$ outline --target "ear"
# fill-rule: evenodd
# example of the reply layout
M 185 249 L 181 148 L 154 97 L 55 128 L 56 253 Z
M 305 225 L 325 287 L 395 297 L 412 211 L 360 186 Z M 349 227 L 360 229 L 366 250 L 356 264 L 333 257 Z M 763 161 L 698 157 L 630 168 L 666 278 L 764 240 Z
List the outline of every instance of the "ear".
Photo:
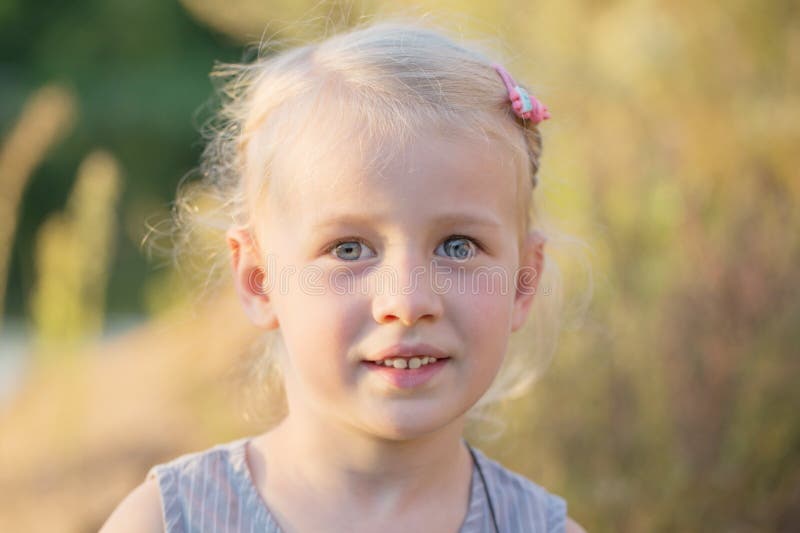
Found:
M 231 252 L 231 257 L 235 286 L 245 312 L 252 322 L 258 327 L 265 330 L 269 330 L 277 328 L 279 324 L 269 297 L 267 279 L 268 273 L 262 259 L 257 245 L 249 229 L 240 225 L 229 229 L 226 234 L 227 242 Z
M 526 236 L 520 256 L 520 265 L 516 277 L 516 292 L 512 317 L 512 324 L 511 331 L 517 331 L 525 323 L 538 288 L 544 264 L 544 245 L 547 239 L 537 231 L 533 230 Z

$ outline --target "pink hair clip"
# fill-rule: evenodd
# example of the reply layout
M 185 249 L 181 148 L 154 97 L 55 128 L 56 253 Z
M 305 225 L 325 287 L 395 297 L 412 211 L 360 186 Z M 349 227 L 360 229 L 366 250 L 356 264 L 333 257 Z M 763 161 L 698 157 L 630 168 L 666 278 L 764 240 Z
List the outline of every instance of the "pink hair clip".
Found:
M 530 94 L 523 88 L 516 83 L 508 72 L 501 65 L 494 65 L 494 68 L 498 73 L 502 79 L 507 89 L 510 100 L 515 113 L 519 117 L 523 119 L 532 121 L 534 125 L 550 118 L 551 116 L 546 106 L 539 101 L 536 97 Z

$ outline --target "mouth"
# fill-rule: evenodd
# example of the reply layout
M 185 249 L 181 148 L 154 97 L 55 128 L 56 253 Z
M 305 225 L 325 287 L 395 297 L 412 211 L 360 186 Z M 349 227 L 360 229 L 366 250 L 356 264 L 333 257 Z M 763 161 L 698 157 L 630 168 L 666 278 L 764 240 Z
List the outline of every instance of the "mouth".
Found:
M 367 358 L 363 361 L 376 365 L 401 369 L 416 369 L 428 365 L 436 363 L 438 361 L 451 358 L 444 351 L 434 346 L 427 344 L 397 344 L 376 353 Z
M 390 360 L 376 361 L 365 361 L 361 363 L 369 373 L 381 379 L 391 387 L 397 389 L 413 390 L 421 387 L 429 382 L 434 383 L 433 379 L 448 365 L 450 357 L 438 358 L 424 357 L 411 357 L 407 359 L 411 362 L 406 363 L 406 358 L 394 358 Z M 426 363 L 422 364 L 421 359 L 427 359 Z M 413 360 L 420 361 L 419 364 Z
M 414 345 L 396 345 L 381 351 L 362 361 L 363 365 L 394 387 L 404 389 L 412 389 L 421 386 L 433 378 L 446 365 L 450 358 L 444 351 L 430 345 L 422 344 Z
M 407 369 L 412 370 L 434 364 L 439 361 L 443 361 L 450 358 L 448 357 L 441 357 L 437 358 L 432 356 L 420 355 L 421 356 L 401 357 L 388 357 L 384 359 L 375 361 L 363 361 L 371 365 L 382 367 L 389 367 L 400 370 Z

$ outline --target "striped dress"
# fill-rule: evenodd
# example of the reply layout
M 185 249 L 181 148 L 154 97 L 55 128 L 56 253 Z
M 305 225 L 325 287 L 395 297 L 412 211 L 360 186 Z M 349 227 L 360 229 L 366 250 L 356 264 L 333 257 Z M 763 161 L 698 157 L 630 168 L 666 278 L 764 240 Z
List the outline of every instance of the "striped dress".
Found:
M 153 467 L 146 476 L 156 479 L 160 488 L 164 528 L 169 533 L 210 532 L 243 532 L 280 533 L 281 529 L 257 491 L 246 463 L 246 448 L 249 438 L 243 438 L 229 443 L 218 445 L 206 451 L 184 455 L 170 462 Z M 566 502 L 524 477 L 509 470 L 487 457 L 479 450 L 473 448 L 483 474 L 492 503 L 499 533 L 563 533 L 566 519 Z M 495 533 L 482 477 L 473 467 L 468 511 L 458 533 Z

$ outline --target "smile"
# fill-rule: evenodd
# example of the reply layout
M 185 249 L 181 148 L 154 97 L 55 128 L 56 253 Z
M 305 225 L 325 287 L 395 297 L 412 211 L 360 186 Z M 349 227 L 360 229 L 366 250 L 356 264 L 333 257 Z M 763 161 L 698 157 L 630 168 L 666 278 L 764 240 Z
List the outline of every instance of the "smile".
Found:
M 382 379 L 394 388 L 405 389 L 413 389 L 422 386 L 436 376 L 448 363 L 451 358 L 437 358 L 424 356 L 418 357 L 404 358 L 400 357 L 390 358 L 378 361 L 365 361 L 361 363 L 372 374 Z
M 391 358 L 387 358 L 380 361 L 375 361 L 374 364 L 381 365 L 398 369 L 416 369 L 429 364 L 435 363 L 438 360 L 434 357 L 423 356 L 421 357 L 415 357 L 407 358 L 401 357 Z

